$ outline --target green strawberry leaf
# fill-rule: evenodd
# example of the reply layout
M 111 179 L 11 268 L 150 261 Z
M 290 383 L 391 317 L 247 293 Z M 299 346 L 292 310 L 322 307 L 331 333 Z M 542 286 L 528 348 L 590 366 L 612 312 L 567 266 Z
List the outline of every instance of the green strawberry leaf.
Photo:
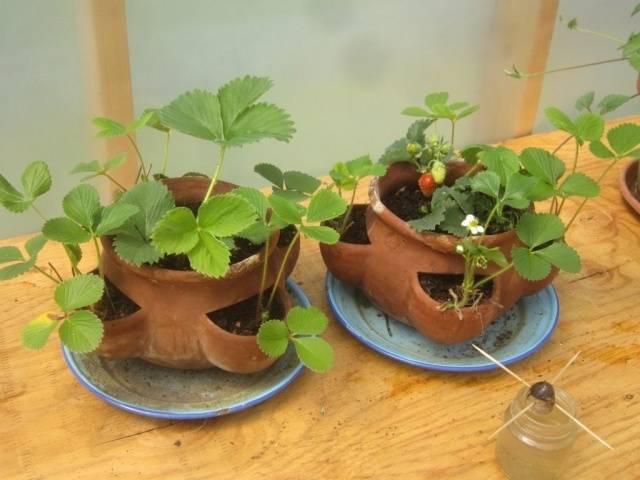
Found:
M 615 153 L 613 152 L 600 141 L 595 141 L 590 143 L 589 148 L 592 154 L 598 158 L 607 159 L 615 158 Z
M 587 141 L 595 141 L 600 139 L 604 131 L 604 120 L 602 116 L 592 113 L 583 113 L 575 119 L 575 135 L 578 140 L 582 142 Z
M 132 234 L 126 233 L 119 233 L 115 238 L 113 243 L 114 249 L 120 258 L 129 263 L 136 266 L 140 266 L 143 264 L 152 264 L 158 261 L 163 256 L 147 239 L 142 237 L 134 231 Z
M 268 320 L 260 326 L 257 336 L 257 342 L 260 349 L 266 355 L 270 357 L 278 357 L 285 353 L 288 343 L 289 335 L 289 331 L 284 321 L 280 320 Z
M 162 253 L 180 254 L 189 252 L 199 241 L 197 221 L 191 210 L 185 207 L 177 207 L 165 214 L 157 223 L 152 236 L 153 245 Z
M 267 180 L 279 188 L 284 188 L 284 174 L 279 168 L 274 165 L 266 163 L 261 163 L 254 166 L 254 171 Z
M 302 220 L 299 209 L 296 204 L 276 194 L 269 196 L 269 203 L 275 215 L 288 224 L 299 225 L 301 224 Z
M 32 203 L 31 199 L 26 199 L 4 176 L 0 175 L 0 203 L 8 210 L 14 213 L 22 213 L 30 207 Z
M 231 193 L 241 197 L 249 203 L 253 208 L 262 222 L 266 222 L 269 205 L 268 201 L 265 195 L 257 189 L 249 187 L 239 187 L 234 190 Z
M 304 365 L 312 371 L 320 373 L 325 372 L 330 369 L 333 363 L 333 351 L 330 345 L 325 341 L 318 337 L 294 337 L 293 341 L 297 355 Z
M 338 242 L 340 237 L 339 233 L 335 230 L 329 227 L 325 226 L 300 226 L 300 232 L 305 235 L 321 243 L 332 245 Z
M 227 83 L 218 90 L 218 94 L 225 134 L 228 134 L 232 126 L 240 114 L 244 111 L 268 91 L 273 85 L 272 81 L 266 77 L 258 77 L 246 75 L 246 76 L 237 78 Z
M 556 215 L 543 213 L 537 214 L 529 213 L 525 213 L 520 219 L 516 227 L 516 231 L 519 238 L 525 245 L 532 249 L 547 242 L 561 238 L 564 234 L 564 226 L 560 218 Z
M 97 117 L 92 119 L 92 124 L 100 129 L 99 130 L 96 136 L 100 138 L 109 138 L 126 135 L 127 133 L 127 129 L 125 125 L 121 123 L 111 119 L 103 117 Z
M 52 182 L 48 167 L 46 163 L 41 161 L 36 161 L 27 165 L 21 177 L 21 181 L 24 191 L 25 197 L 32 200 L 46 193 L 50 189 Z
M 500 192 L 500 184 L 501 182 L 500 177 L 495 171 L 483 171 L 473 176 L 471 180 L 471 187 L 473 191 L 480 192 L 485 194 L 495 199 L 499 198 Z
M 407 161 L 411 160 L 411 155 L 407 151 L 407 146 L 408 142 L 406 138 L 401 138 L 393 143 L 388 147 L 380 158 L 378 163 L 386 164 L 390 164 Z
M 566 197 L 573 196 L 578 196 L 586 198 L 592 198 L 598 196 L 600 192 L 600 187 L 596 182 L 583 173 L 576 172 L 567 176 L 559 187 L 559 191 L 561 195 Z
M 421 218 L 416 220 L 409 221 L 410 226 L 414 229 L 420 232 L 425 231 L 434 231 L 445 219 L 446 204 L 444 202 L 432 203 L 432 211 Z
M 47 221 L 42 228 L 42 234 L 48 239 L 62 243 L 75 244 L 83 243 L 88 241 L 92 238 L 90 233 L 73 221 L 65 217 L 58 217 Z
M 435 119 L 430 118 L 428 119 L 423 119 L 417 120 L 411 124 L 411 125 L 408 129 L 406 136 L 406 140 L 411 143 L 416 143 L 424 147 L 426 142 L 425 131 L 430 125 L 434 123 Z
M 119 229 L 125 222 L 139 211 L 138 207 L 124 203 L 117 203 L 108 206 L 102 210 L 100 220 L 96 228 L 95 233 L 97 236 L 110 235 L 115 234 L 117 229 Z
M 562 111 L 555 107 L 549 107 L 544 110 L 545 114 L 548 119 L 557 129 L 562 130 L 574 136 L 576 128 L 574 124 L 568 116 Z
M 551 263 L 545 258 L 541 256 L 536 252 L 532 252 L 525 248 L 519 247 L 513 247 L 511 253 L 515 268 L 520 276 L 527 280 L 534 281 L 542 280 L 548 276 L 551 270 Z
M 259 103 L 249 107 L 240 114 L 228 132 L 224 144 L 228 146 L 240 146 L 258 141 L 265 138 L 271 138 L 288 143 L 295 131 L 294 124 L 287 112 L 273 104 Z
M 618 157 L 623 157 L 629 154 L 633 150 L 640 145 L 640 125 L 629 123 L 625 123 L 614 127 L 607 132 L 607 139 L 609 144 Z
M 312 223 L 321 222 L 335 218 L 345 213 L 348 206 L 347 202 L 336 193 L 327 189 L 321 190 L 312 197 L 309 203 L 306 218 L 307 221 Z
M 578 98 L 575 104 L 575 108 L 580 111 L 585 110 L 590 111 L 592 105 L 594 100 L 595 95 L 595 91 L 591 91 L 584 94 Z
M 631 99 L 631 97 L 627 95 L 619 94 L 611 94 L 602 98 L 602 99 L 598 104 L 599 111 L 601 115 L 612 112 L 613 111 L 620 107 Z
M 434 106 L 446 104 L 449 98 L 449 92 L 434 92 L 426 95 L 424 101 L 425 105 L 431 109 L 433 109 Z
M 555 186 L 559 178 L 564 174 L 565 168 L 565 164 L 559 158 L 543 149 L 530 147 L 523 150 L 520 155 L 520 161 L 528 172 L 535 177 L 541 179 L 549 185 Z
M 218 96 L 208 91 L 196 89 L 181 95 L 167 106 L 160 110 L 159 115 L 161 123 L 167 127 L 195 137 L 219 143 L 224 142 L 225 137 L 220 105 Z
M 510 149 L 502 146 L 497 147 L 486 147 L 480 157 L 482 162 L 486 167 L 488 171 L 495 172 L 499 176 L 501 185 L 505 185 L 507 178 L 520 170 L 520 165 L 518 155 Z
M 286 323 L 292 334 L 299 335 L 320 335 L 326 330 L 328 323 L 328 319 L 322 310 L 315 307 L 309 307 L 305 308 L 301 307 L 293 307 L 286 316 Z
M 284 173 L 284 181 L 287 189 L 300 191 L 308 194 L 312 194 L 320 187 L 321 183 L 318 179 L 310 175 L 296 171 L 288 171 Z
M 409 107 L 402 110 L 401 114 L 409 116 L 418 117 L 430 117 L 433 115 L 424 109 L 420 107 L 414 107 L 416 106 L 413 107 Z
M 22 332 L 22 343 L 26 348 L 34 350 L 39 350 L 43 348 L 52 332 L 57 326 L 58 322 L 50 317 L 48 313 L 43 313 L 27 323 Z
M 579 256 L 575 250 L 564 243 L 558 241 L 542 249 L 536 251 L 535 253 L 549 262 L 553 265 L 562 270 L 572 273 L 578 273 L 581 269 L 581 262 Z
M 231 236 L 243 230 L 253 224 L 256 219 L 256 214 L 253 208 L 244 198 L 229 193 L 229 194 L 216 195 L 211 197 L 201 205 L 198 211 L 197 220 L 198 227 L 202 230 L 214 236 L 219 237 Z
M 59 307 L 64 311 L 68 312 L 92 305 L 96 303 L 102 298 L 104 291 L 104 282 L 102 278 L 93 274 L 86 274 L 76 276 L 64 281 L 57 286 L 54 294 L 54 298 Z
M 6 246 L 4 247 L 0 247 L 0 263 L 6 263 L 18 261 L 24 261 L 24 257 L 18 248 L 14 246 Z
M 226 274 L 229 270 L 230 258 L 230 250 L 226 243 L 214 237 L 208 233 L 202 231 L 198 233 L 199 241 L 188 253 L 191 266 L 194 270 L 206 276 L 218 278 Z
M 62 203 L 65 214 L 72 220 L 89 231 L 93 232 L 94 225 L 100 213 L 101 209 L 99 195 L 95 187 L 85 184 L 81 184 L 71 190 L 63 199 Z M 75 244 L 80 242 L 71 242 Z
M 73 313 L 65 319 L 59 329 L 59 335 L 64 345 L 72 351 L 83 353 L 93 351 L 99 346 L 102 339 L 104 327 L 100 319 L 92 312 L 85 310 L 81 310 Z

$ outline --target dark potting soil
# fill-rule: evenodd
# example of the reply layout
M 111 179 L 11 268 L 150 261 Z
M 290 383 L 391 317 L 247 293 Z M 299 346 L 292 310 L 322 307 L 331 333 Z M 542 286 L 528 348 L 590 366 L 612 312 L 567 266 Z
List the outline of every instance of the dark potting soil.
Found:
M 367 233 L 365 217 L 367 208 L 367 204 L 356 204 L 353 207 L 349 221 L 345 231 L 341 235 L 340 240 L 346 243 L 366 245 L 364 244 L 371 244 Z M 338 231 L 341 228 L 344 216 L 344 215 L 328 221 L 324 224 Z
M 432 298 L 436 301 L 442 303 L 452 300 L 449 290 L 453 290 L 458 295 L 460 295 L 460 286 L 463 280 L 463 275 L 459 274 L 437 274 L 422 272 L 418 272 L 418 278 L 422 289 Z M 490 281 L 480 286 L 479 291 L 481 295 L 480 303 L 482 303 L 491 297 L 493 290 L 493 282 Z M 476 281 L 484 278 L 480 276 L 476 276 Z M 472 301 L 466 307 L 474 303 Z
M 382 203 L 398 217 L 405 221 L 411 221 L 424 217 L 426 208 L 430 203 L 429 199 L 423 195 L 416 184 L 415 186 L 404 186 L 392 193 L 385 195 L 382 199 Z
M 297 228 L 293 225 L 289 225 L 280 231 L 280 234 L 277 245 L 280 248 L 287 247 L 293 240 L 297 232 Z
M 404 186 L 392 193 L 385 195 L 382 199 L 383 204 L 397 216 L 407 222 L 421 218 L 429 211 L 430 203 L 430 198 L 424 197 L 417 185 L 415 186 Z M 503 233 L 516 225 L 520 217 L 527 210 L 519 210 L 508 206 L 503 209 L 502 220 L 494 218 L 489 227 L 487 233 L 492 234 Z M 482 194 L 477 194 L 479 196 L 474 204 L 476 210 L 475 215 L 482 219 L 486 219 L 490 213 L 493 204 L 487 197 Z M 435 230 L 440 233 L 448 233 L 437 229 Z
M 256 335 L 260 326 L 260 317 L 256 315 L 258 300 L 258 296 L 256 295 L 236 304 L 211 312 L 207 314 L 208 318 L 218 326 L 223 329 L 234 334 L 247 336 Z M 283 319 L 285 314 L 283 306 L 278 302 L 277 297 L 272 306 L 269 317 L 271 319 Z M 271 288 L 264 291 L 263 298 L 263 304 L 266 303 L 271 292 Z
M 115 320 L 131 314 L 141 309 L 137 304 L 123 293 L 105 277 L 104 279 L 105 285 L 105 292 L 101 300 L 94 305 L 93 311 L 98 317 L 105 321 Z

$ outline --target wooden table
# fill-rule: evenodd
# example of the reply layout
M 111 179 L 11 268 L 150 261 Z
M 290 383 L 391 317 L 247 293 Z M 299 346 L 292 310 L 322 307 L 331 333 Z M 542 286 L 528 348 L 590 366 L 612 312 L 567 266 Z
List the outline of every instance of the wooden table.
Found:
M 1 428 L 0 479 L 103 479 L 108 478 L 173 479 L 504 479 L 494 459 L 494 443 L 487 436 L 500 426 L 502 414 L 520 386 L 503 372 L 457 375 L 422 370 L 392 361 L 363 346 L 333 321 L 327 335 L 335 350 L 335 367 L 324 376 L 307 371 L 280 395 L 248 411 L 205 421 L 176 422 L 142 418 L 111 407 L 80 386 L 63 363 L 57 338 L 38 354 L 20 347 L 20 329 L 34 314 L 52 308 L 52 284 L 34 272 L 0 286 L 2 310 L 0 332 L 0 400 Z M 553 376 L 576 351 L 582 351 L 578 361 L 566 373 L 561 384 L 579 400 L 581 419 L 617 448 L 609 452 L 585 434 L 580 434 L 566 479 L 640 479 L 640 219 L 626 207 L 616 186 L 621 165 L 617 165 L 605 180 L 601 197 L 588 203 L 568 239 L 582 254 L 583 268 L 579 274 L 561 274 L 555 283 L 560 298 L 561 318 L 557 331 L 541 351 L 512 368 L 530 382 Z M 314 304 L 328 310 L 324 290 L 324 267 L 316 243 L 305 241 L 294 276 Z M 530 146 L 554 148 L 566 135 L 556 132 L 507 141 L 507 145 L 517 150 Z M 606 165 L 585 151 L 580 160 L 583 170 L 595 178 Z M 62 264 L 61 248 L 47 244 L 41 258 Z M 27 236 L 0 241 L 0 245 L 21 244 Z M 570 159 L 573 147 L 567 144 L 559 154 Z M 95 261 L 88 249 L 85 267 Z M 366 199 L 366 185 L 361 186 L 359 198 Z M 565 212 L 570 215 L 575 202 Z

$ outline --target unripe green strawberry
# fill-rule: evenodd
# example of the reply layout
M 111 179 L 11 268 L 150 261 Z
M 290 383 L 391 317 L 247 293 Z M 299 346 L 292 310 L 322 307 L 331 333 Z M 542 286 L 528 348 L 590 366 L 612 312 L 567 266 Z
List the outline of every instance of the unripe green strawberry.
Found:
M 420 152 L 421 148 L 420 144 L 414 143 L 408 143 L 406 147 L 406 150 L 409 155 L 415 155 Z
M 432 174 L 435 181 L 438 185 L 443 183 L 445 179 L 446 175 L 446 169 L 445 164 L 439 161 L 435 161 L 433 165 L 431 170 L 431 174 Z

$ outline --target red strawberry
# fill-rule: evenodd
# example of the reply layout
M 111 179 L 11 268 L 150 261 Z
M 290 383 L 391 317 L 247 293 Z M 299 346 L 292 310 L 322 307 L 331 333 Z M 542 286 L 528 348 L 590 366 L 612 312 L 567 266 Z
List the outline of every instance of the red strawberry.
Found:
M 428 172 L 427 173 L 423 173 L 420 177 L 418 181 L 418 185 L 422 193 L 425 197 L 429 197 L 433 194 L 437 187 L 437 184 L 432 173 Z

